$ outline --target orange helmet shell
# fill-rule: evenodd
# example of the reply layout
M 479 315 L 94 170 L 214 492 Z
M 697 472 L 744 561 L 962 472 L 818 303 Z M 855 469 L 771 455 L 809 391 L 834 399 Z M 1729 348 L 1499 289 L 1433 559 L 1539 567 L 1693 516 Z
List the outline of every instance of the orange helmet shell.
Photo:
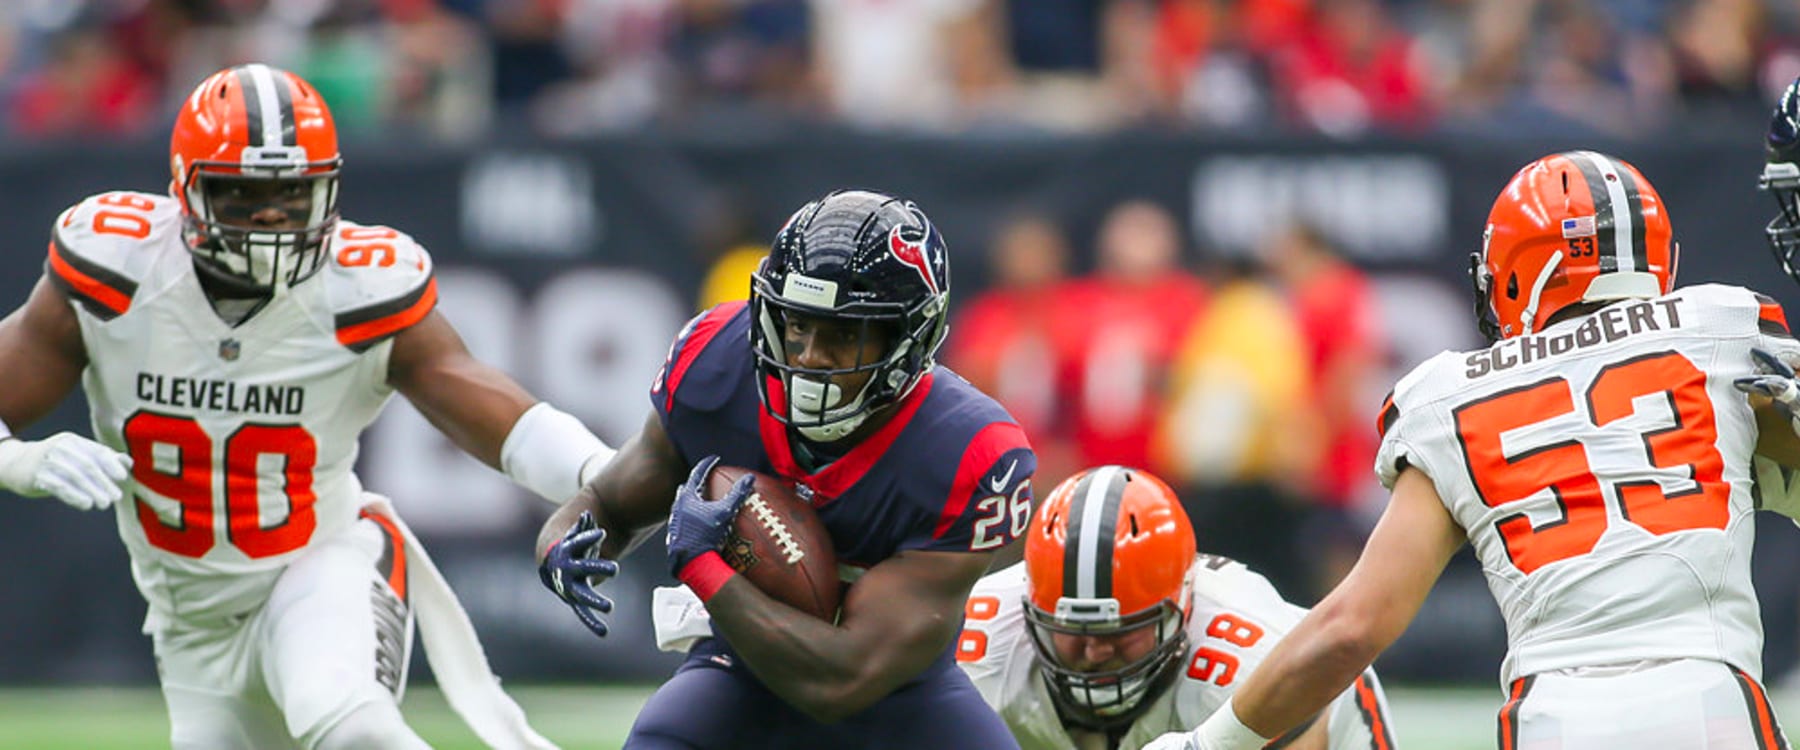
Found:
M 341 158 L 334 121 L 322 97 L 310 84 L 291 72 L 254 63 L 220 71 L 203 80 L 184 101 L 178 113 L 171 138 L 171 172 L 177 197 L 184 195 L 199 169 L 241 174 L 246 168 L 291 171 L 293 176 L 321 173 L 336 168 Z
M 1105 466 L 1082 471 L 1058 484 L 1036 512 L 1028 528 L 1025 557 L 1031 605 L 1056 619 L 1093 623 L 1109 619 L 1128 619 L 1167 604 L 1185 613 L 1188 604 L 1189 574 L 1196 556 L 1196 542 L 1191 524 L 1173 489 L 1148 472 L 1117 466 Z
M 1552 314 L 1575 303 L 1660 296 L 1672 290 L 1678 255 L 1666 209 L 1657 191 L 1638 169 L 1621 159 L 1591 151 L 1571 151 L 1540 158 L 1518 171 L 1493 204 L 1487 223 L 1483 249 L 1473 265 L 1477 297 L 1490 308 L 1500 339 L 1541 331 Z

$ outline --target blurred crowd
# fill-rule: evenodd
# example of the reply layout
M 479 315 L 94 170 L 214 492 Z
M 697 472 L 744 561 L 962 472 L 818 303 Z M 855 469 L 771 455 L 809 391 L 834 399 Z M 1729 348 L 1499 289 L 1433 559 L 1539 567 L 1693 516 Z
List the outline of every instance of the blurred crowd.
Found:
M 1005 404 L 1034 442 L 1046 487 L 1086 465 L 1123 464 L 1148 468 L 1178 486 L 1206 550 L 1242 560 L 1267 576 L 1292 599 L 1312 601 L 1346 572 L 1380 503 L 1371 474 L 1377 444 L 1374 420 L 1388 375 L 1388 352 L 1372 287 L 1364 273 L 1340 257 L 1323 235 L 1302 223 L 1271 234 L 1251 256 L 1200 264 L 1182 240 L 1186 234 L 1165 206 L 1130 200 L 1111 208 L 1094 238 L 1095 270 L 1085 276 L 1071 276 L 1072 239 L 1049 215 L 1022 215 L 1009 222 L 990 247 L 991 285 L 958 308 L 945 358 L 955 370 Z
M 1700 129 L 1718 116 L 1754 112 L 1800 70 L 1800 3 L 1771 0 L 10 0 L 0 4 L 0 97 L 5 100 L 3 131 L 12 137 L 145 136 L 159 131 L 178 98 L 209 71 L 252 59 L 290 67 L 319 85 L 348 132 L 460 138 L 519 128 L 550 136 L 578 136 L 611 130 L 762 118 L 832 121 L 871 128 L 964 132 L 1077 131 L 1149 125 L 1260 132 L 1272 128 L 1340 136 L 1423 131 L 1640 135 L 1673 127 Z

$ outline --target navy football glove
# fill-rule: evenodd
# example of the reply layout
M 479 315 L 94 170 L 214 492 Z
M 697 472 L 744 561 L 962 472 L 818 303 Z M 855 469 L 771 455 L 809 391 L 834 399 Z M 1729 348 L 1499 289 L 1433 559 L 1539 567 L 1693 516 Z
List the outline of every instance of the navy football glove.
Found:
M 677 490 L 667 529 L 666 544 L 671 574 L 678 578 L 687 564 L 707 552 L 719 550 L 730 530 L 740 505 L 754 492 L 754 474 L 747 473 L 737 481 L 723 497 L 717 500 L 706 500 L 704 492 L 709 474 L 720 459 L 716 456 L 707 456 L 695 466 L 686 482 Z
M 1758 375 L 1734 379 L 1734 386 L 1742 392 L 1769 397 L 1779 412 L 1788 418 L 1796 433 L 1800 433 L 1800 384 L 1796 383 L 1796 374 L 1794 369 L 1772 353 L 1754 347 L 1751 352 L 1757 364 Z
M 599 616 L 612 610 L 612 601 L 595 590 L 594 585 L 617 574 L 617 562 L 599 558 L 599 549 L 606 536 L 605 529 L 598 527 L 589 512 L 583 512 L 561 539 L 549 548 L 539 568 L 541 582 L 570 607 L 586 627 L 599 636 L 606 636 L 609 628 Z

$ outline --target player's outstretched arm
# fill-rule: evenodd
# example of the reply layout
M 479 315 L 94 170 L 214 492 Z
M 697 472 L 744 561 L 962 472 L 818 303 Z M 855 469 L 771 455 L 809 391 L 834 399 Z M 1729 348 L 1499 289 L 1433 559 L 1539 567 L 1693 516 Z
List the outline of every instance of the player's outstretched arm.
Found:
M 87 360 L 76 315 L 67 297 L 46 276 L 37 282 L 25 304 L 0 321 L 0 420 L 16 429 L 30 425 L 53 409 L 76 387 Z
M 713 621 L 764 684 L 794 707 L 823 722 L 835 721 L 865 709 L 923 671 L 957 635 L 967 594 L 987 569 L 991 553 L 904 551 L 870 569 L 849 588 L 836 626 L 769 598 L 742 576 L 733 576 L 706 602 Z
M 128 479 L 130 462 L 126 456 L 85 437 L 65 432 L 37 442 L 11 437 L 9 426 L 21 428 L 34 422 L 59 404 L 76 385 L 87 360 L 76 315 L 66 295 L 45 277 L 40 279 L 24 305 L 0 321 L 0 488 L 30 496 L 52 495 L 78 509 L 108 508 L 124 496 L 120 484 Z
M 1428 475 L 1411 466 L 1400 473 L 1390 502 L 1353 570 L 1279 644 L 1219 711 L 1188 736 L 1177 735 L 1176 744 L 1152 744 L 1150 748 L 1183 747 L 1210 750 L 1257 747 L 1323 709 L 1405 630 L 1451 557 L 1466 540 L 1466 535 L 1446 509 Z
M 475 358 L 446 319 L 436 310 L 396 335 L 389 361 L 389 381 L 436 427 L 465 452 L 504 472 L 510 479 L 555 503 L 568 499 L 611 456 L 612 451 L 575 418 L 535 398 L 507 374 Z
M 606 530 L 606 540 L 599 545 L 599 556 L 616 560 L 654 533 L 668 518 L 675 488 L 680 485 L 687 473 L 679 453 L 665 432 L 658 415 L 650 414 L 640 431 L 621 446 L 618 451 L 577 494 L 562 505 L 541 527 L 536 547 L 540 563 L 549 548 L 560 540 L 584 512 L 591 515 L 598 527 Z

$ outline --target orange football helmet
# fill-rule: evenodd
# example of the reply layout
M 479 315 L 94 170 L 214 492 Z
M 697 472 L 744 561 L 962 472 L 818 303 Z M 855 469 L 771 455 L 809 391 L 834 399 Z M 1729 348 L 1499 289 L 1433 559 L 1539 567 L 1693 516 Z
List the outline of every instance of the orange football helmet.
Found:
M 199 270 L 221 288 L 238 294 L 259 295 L 299 283 L 322 267 L 324 245 L 337 220 L 338 177 L 341 160 L 333 118 L 318 91 L 295 74 L 259 63 L 229 68 L 207 77 L 182 104 L 174 125 L 170 146 L 171 193 L 182 205 L 185 238 Z
M 1174 491 L 1150 473 L 1119 466 L 1104 466 L 1077 473 L 1057 486 L 1037 510 L 1028 528 L 1024 562 L 1028 581 L 1027 621 L 1051 694 L 1069 718 L 1099 729 L 1122 725 L 1135 719 L 1178 674 L 1187 646 L 1185 626 L 1191 607 L 1191 575 L 1196 559 L 1196 541 L 1190 522 Z M 1155 644 L 1144 654 L 1121 665 L 1101 668 L 1069 662 L 1067 644 L 1077 639 L 1098 638 L 1146 643 L 1152 631 Z
M 1658 193 L 1640 171 L 1621 159 L 1590 151 L 1571 151 L 1540 158 L 1521 169 L 1498 196 L 1490 212 L 1481 252 L 1471 255 L 1471 276 L 1475 291 L 1476 316 L 1484 334 L 1494 340 L 1542 331 L 1551 315 L 1574 303 L 1661 296 L 1671 291 L 1678 260 L 1678 246 L 1673 242 L 1671 223 Z

